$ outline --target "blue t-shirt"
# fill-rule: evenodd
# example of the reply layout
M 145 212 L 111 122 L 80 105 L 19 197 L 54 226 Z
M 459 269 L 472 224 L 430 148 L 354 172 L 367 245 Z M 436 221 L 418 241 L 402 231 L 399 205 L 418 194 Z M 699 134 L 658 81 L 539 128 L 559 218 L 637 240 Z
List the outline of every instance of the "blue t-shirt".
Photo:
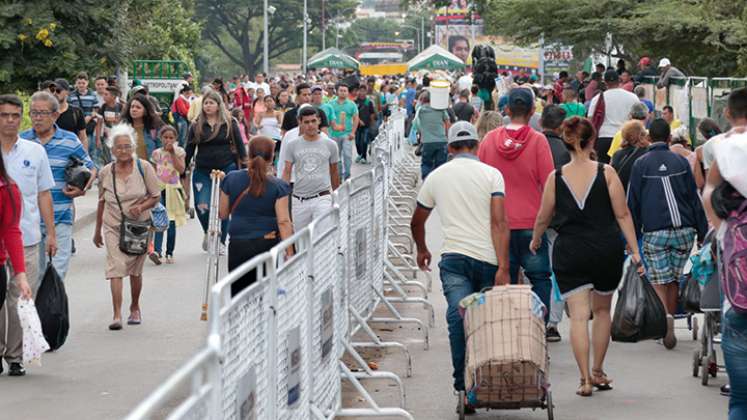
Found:
M 228 230 L 231 239 L 248 240 L 262 238 L 271 232 L 278 231 L 277 216 L 275 210 L 275 204 L 277 200 L 290 194 L 290 186 L 284 181 L 273 176 L 269 176 L 266 181 L 264 193 L 260 197 L 256 197 L 247 192 L 231 214 Z M 239 195 L 249 187 L 250 179 L 246 170 L 231 171 L 221 183 L 221 190 L 229 196 L 229 208 L 232 208 Z
M 94 168 L 94 165 L 85 149 L 83 147 L 78 138 L 74 133 L 61 129 L 55 125 L 55 132 L 52 138 L 43 146 L 47 154 L 48 159 L 52 172 L 55 184 L 51 191 L 53 203 L 55 224 L 73 224 L 74 219 L 72 206 L 73 200 L 64 194 L 63 190 L 66 184 L 65 177 L 65 170 L 72 156 L 74 156 L 81 160 L 89 170 Z M 20 138 L 41 144 L 33 128 L 20 133 Z
M 644 98 L 640 99 L 640 101 L 647 106 L 648 110 L 650 113 L 654 112 L 655 107 L 654 106 L 653 102 L 648 99 Z
M 409 116 L 414 115 L 415 111 L 414 102 L 416 98 L 416 90 L 412 88 L 408 87 L 405 91 L 401 93 L 400 98 L 404 98 L 405 105 Z

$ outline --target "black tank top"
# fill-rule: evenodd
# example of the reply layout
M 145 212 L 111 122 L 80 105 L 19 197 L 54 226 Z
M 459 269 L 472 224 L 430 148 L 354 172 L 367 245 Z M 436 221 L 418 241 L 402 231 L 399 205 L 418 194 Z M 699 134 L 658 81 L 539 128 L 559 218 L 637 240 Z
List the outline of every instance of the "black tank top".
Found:
M 614 240 L 619 241 L 619 229 L 611 202 L 604 173 L 604 164 L 598 163 L 597 172 L 584 196 L 577 199 L 562 174 L 562 167 L 557 170 L 555 181 L 556 192 L 555 215 L 553 222 L 560 235 L 584 236 L 590 240 L 597 239 L 608 240 L 610 235 L 614 235 Z

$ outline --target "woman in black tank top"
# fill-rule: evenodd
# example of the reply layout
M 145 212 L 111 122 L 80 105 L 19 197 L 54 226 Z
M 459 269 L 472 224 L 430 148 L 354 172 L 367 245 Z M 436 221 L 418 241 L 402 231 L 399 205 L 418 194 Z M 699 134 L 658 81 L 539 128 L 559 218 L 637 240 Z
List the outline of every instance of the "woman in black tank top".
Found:
M 575 117 L 563 123 L 564 141 L 571 154 L 571 162 L 550 175 L 546 183 L 541 207 L 536 220 L 530 249 L 534 252 L 539 248 L 542 236 L 551 221 L 559 233 L 554 245 L 552 265 L 561 293 L 569 305 L 571 324 L 571 342 L 581 376 L 581 385 L 576 394 L 590 397 L 593 386 L 600 390 L 609 390 L 611 381 L 604 372 L 603 364 L 610 338 L 610 310 L 612 297 L 621 279 L 624 260 L 624 247 L 620 232 L 622 231 L 632 253 L 633 263 L 642 267 L 632 219 L 627 206 L 623 186 L 612 167 L 592 160 L 596 136 L 590 120 Z M 589 370 L 589 357 L 590 343 L 588 327 L 591 312 L 594 316 L 591 341 L 593 345 L 594 367 Z

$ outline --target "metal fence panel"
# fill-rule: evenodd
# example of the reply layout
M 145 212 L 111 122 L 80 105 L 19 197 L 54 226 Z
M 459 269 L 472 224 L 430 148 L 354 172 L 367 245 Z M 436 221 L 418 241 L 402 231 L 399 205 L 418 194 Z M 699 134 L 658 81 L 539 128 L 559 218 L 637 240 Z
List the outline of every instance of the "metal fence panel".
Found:
M 276 319 L 274 347 L 272 351 L 276 357 L 275 370 L 277 419 L 286 420 L 307 418 L 310 408 L 311 375 L 310 371 L 311 361 L 309 349 L 311 297 L 308 274 L 309 254 L 309 230 L 305 229 L 295 234 L 291 239 L 281 243 L 272 250 L 276 267 L 274 283 L 276 290 L 274 305 Z M 284 258 L 284 249 L 290 245 L 294 246 L 295 254 L 289 258 Z
M 338 207 L 339 213 L 338 224 L 339 222 L 339 256 L 341 260 L 337 267 L 338 278 L 341 279 L 341 300 L 344 308 L 348 307 L 350 296 L 350 283 L 348 275 L 348 271 L 349 249 L 350 232 L 349 225 L 349 201 L 350 183 L 346 181 L 335 193 L 335 203 Z M 344 340 L 349 341 L 350 333 L 350 315 L 346 313 L 339 317 L 339 323 L 335 324 Z M 345 349 L 339 348 L 338 357 L 342 357 Z
M 373 177 L 371 172 L 367 172 L 356 177 L 350 179 L 351 190 L 349 205 L 350 210 L 349 219 L 349 233 L 348 272 L 347 276 L 349 280 L 348 285 L 350 304 L 359 314 L 365 318 L 371 315 L 373 308 L 374 298 L 371 286 L 372 275 L 371 271 L 372 239 L 372 197 L 371 190 Z
M 311 287 L 313 292 L 311 323 L 311 366 L 313 386 L 312 403 L 326 414 L 334 413 L 340 405 L 341 395 L 341 384 L 339 380 L 339 369 L 338 360 L 344 338 L 343 321 L 348 315 L 342 299 L 342 283 L 343 277 L 339 276 L 338 267 L 341 263 L 338 251 L 339 239 L 339 209 L 333 209 L 311 224 L 311 247 L 309 257 L 311 261 Z
M 372 257 L 371 262 L 373 266 L 372 271 L 374 289 L 383 292 L 384 284 L 384 261 L 387 250 L 386 245 L 386 223 L 385 216 L 387 205 L 385 194 L 386 174 L 383 164 L 377 164 L 374 169 L 373 208 L 372 245 Z

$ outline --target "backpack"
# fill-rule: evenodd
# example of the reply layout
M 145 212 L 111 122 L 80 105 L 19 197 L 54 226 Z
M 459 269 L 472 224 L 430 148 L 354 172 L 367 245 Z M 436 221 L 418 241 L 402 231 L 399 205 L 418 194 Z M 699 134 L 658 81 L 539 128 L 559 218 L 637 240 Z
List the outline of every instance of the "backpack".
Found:
M 721 257 L 721 274 L 724 294 L 736 311 L 747 315 L 747 199 L 744 199 L 738 209 L 731 212 L 726 221 L 726 231 L 723 240 L 723 249 Z

